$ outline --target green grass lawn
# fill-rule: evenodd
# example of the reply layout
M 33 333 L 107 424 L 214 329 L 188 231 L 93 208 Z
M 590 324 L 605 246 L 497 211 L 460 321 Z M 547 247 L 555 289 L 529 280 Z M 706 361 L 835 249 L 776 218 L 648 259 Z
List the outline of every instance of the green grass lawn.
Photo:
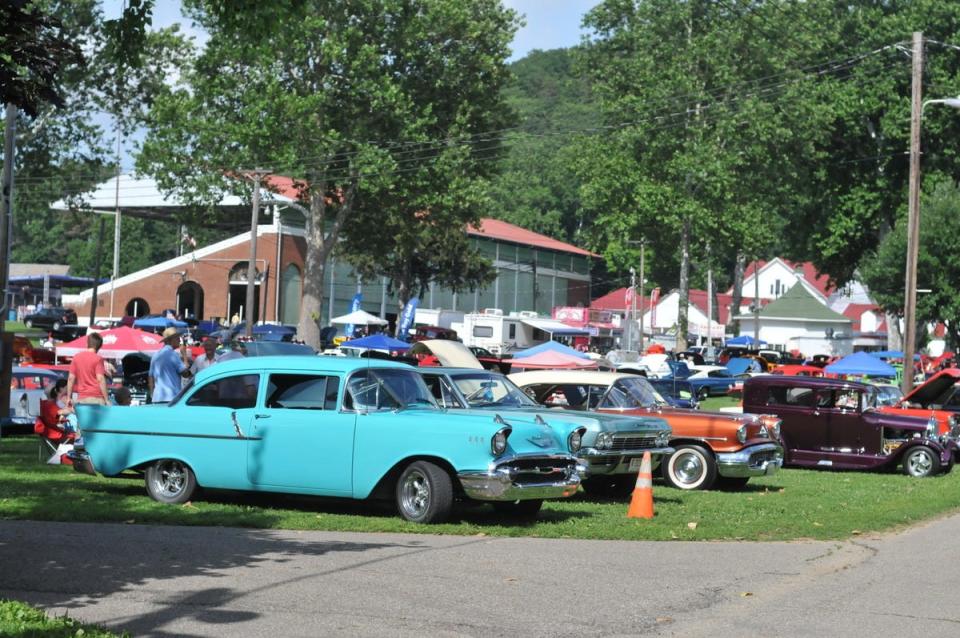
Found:
M 488 506 L 462 507 L 448 524 L 426 526 L 403 522 L 389 503 L 214 491 L 204 492 L 188 504 L 173 506 L 158 504 L 146 496 L 142 478 L 108 479 L 77 474 L 69 467 L 45 465 L 37 460 L 37 442 L 34 438 L 10 437 L 0 440 L 0 518 L 17 519 L 220 526 L 281 529 L 371 532 L 398 532 L 597 539 L 660 540 L 746 539 L 750 540 L 839 539 L 865 533 L 892 529 L 960 509 L 960 472 L 927 479 L 914 479 L 895 473 L 785 470 L 773 476 L 752 480 L 745 491 L 682 492 L 654 481 L 656 517 L 651 521 L 626 519 L 627 500 L 598 500 L 581 493 L 568 500 L 548 502 L 535 523 L 521 524 L 495 514 Z
M 716 411 L 723 407 L 731 407 L 740 405 L 740 398 L 733 398 L 726 396 L 720 396 L 718 397 L 709 397 L 703 400 L 700 404 L 700 409 L 710 411 Z
M 17 601 L 0 600 L 0 636 L 11 638 L 117 638 L 116 634 L 99 627 L 83 624 L 66 617 L 49 618 L 43 611 Z

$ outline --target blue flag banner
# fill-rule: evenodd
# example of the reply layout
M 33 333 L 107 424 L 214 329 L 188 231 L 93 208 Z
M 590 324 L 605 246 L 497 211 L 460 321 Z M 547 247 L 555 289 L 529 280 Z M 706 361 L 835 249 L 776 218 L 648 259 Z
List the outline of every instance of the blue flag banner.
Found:
M 362 293 L 357 293 L 353 298 L 350 308 L 351 313 L 361 309 L 362 297 Z M 355 326 L 352 324 L 347 324 L 344 329 L 344 333 L 347 338 L 353 337 Z
M 397 331 L 397 338 L 403 340 L 408 340 L 408 330 L 413 324 L 419 301 L 419 298 L 415 297 L 409 300 L 404 308 Z

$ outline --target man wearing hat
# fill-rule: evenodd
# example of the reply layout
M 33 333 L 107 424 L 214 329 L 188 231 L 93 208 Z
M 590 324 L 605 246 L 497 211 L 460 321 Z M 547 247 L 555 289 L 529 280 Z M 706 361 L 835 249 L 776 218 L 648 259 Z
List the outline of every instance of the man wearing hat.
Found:
M 149 370 L 148 385 L 153 403 L 169 402 L 178 394 L 181 388 L 181 377 L 186 378 L 191 376 L 186 349 L 181 347 L 181 336 L 176 328 L 168 327 L 162 334 L 162 340 L 165 345 L 152 356 Z

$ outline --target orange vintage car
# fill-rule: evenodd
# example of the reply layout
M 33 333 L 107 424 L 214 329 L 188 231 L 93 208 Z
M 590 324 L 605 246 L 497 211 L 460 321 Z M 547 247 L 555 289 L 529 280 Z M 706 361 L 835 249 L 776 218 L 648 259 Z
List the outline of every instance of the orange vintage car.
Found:
M 715 485 L 727 487 L 743 487 L 751 477 L 772 474 L 783 465 L 783 449 L 779 439 L 780 420 L 776 416 L 710 412 L 670 407 L 643 377 L 626 373 L 564 370 L 546 370 L 510 374 L 509 379 L 542 405 L 575 410 L 588 410 L 618 414 L 659 416 L 667 421 L 673 431 L 670 445 L 676 452 L 663 458 L 660 466 L 663 479 L 674 487 L 687 490 L 709 489 Z
M 954 425 L 960 425 L 960 368 L 946 368 L 936 374 L 903 398 L 896 405 L 877 408 L 879 412 L 890 413 L 936 419 L 938 426 L 938 434 L 943 435 L 949 433 Z

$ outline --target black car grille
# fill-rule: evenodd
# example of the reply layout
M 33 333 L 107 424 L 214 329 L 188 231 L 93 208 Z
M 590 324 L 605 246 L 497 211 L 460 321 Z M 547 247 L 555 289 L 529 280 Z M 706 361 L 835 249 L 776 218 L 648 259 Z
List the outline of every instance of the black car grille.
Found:
M 658 446 L 656 436 L 630 435 L 626 435 L 618 434 L 613 437 L 612 451 L 619 451 L 654 448 Z
M 553 482 L 563 480 L 573 468 L 576 462 L 572 459 L 532 459 L 516 459 L 506 465 L 513 470 L 513 482 L 519 484 L 527 484 Z

